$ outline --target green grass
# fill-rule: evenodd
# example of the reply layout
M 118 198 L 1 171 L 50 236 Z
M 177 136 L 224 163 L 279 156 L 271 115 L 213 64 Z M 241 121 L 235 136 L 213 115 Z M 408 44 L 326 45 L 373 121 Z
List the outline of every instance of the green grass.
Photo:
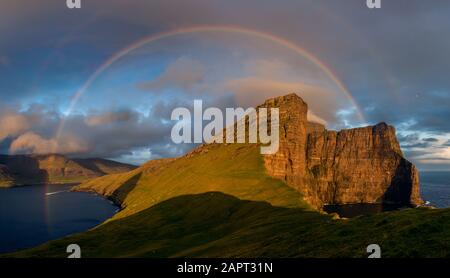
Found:
M 266 202 L 244 201 L 217 191 L 195 195 L 184 195 L 160 203 L 150 208 L 128 217 L 109 222 L 91 231 L 51 242 L 36 248 L 13 254 L 14 257 L 66 257 L 65 249 L 68 244 L 75 243 L 80 245 L 83 257 L 251 257 L 366 257 L 366 246 L 375 242 L 382 247 L 382 257 L 445 257 L 450 255 L 450 210 L 413 209 L 345 220 L 333 220 L 331 216 L 299 208 L 287 208 L 275 207 Z
M 270 177 L 266 174 L 262 158 L 256 145 L 235 144 L 227 145 L 220 144 L 203 147 L 200 152 L 188 157 L 183 157 L 166 162 L 162 161 L 157 165 L 150 163 L 129 173 L 101 177 L 79 186 L 79 188 L 86 190 L 93 190 L 105 195 L 120 195 L 118 199 L 124 209 L 114 216 L 114 219 L 128 216 L 161 202 L 177 196 L 189 194 L 196 194 L 213 191 L 219 191 L 245 200 L 266 201 L 275 206 L 290 207 L 308 207 L 298 192 L 279 180 Z M 127 184 L 126 194 L 121 194 L 123 184 Z

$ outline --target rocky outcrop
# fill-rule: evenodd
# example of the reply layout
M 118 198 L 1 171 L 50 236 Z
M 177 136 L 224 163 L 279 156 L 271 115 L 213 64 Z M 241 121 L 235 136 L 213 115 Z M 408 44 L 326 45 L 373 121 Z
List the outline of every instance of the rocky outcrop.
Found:
M 271 176 L 282 179 L 288 184 L 302 193 L 306 201 L 316 208 L 320 208 L 325 204 L 384 203 L 392 203 L 410 205 L 417 205 L 423 203 L 420 196 L 418 172 L 414 165 L 404 158 L 395 134 L 395 128 L 384 123 L 373 126 L 344 130 L 338 132 L 326 130 L 322 125 L 314 123 L 308 123 L 307 118 L 308 105 L 295 94 L 284 96 L 268 100 L 260 107 L 278 107 L 280 114 L 280 148 L 277 154 L 264 156 L 266 169 Z
M 279 107 L 279 149 L 277 153 L 265 156 L 265 165 L 269 174 L 274 177 L 283 179 L 290 184 L 302 184 L 306 176 L 307 164 L 306 156 L 307 140 L 307 122 L 306 117 L 308 108 L 306 103 L 295 94 L 285 96 L 267 100 L 261 107 L 268 108 Z

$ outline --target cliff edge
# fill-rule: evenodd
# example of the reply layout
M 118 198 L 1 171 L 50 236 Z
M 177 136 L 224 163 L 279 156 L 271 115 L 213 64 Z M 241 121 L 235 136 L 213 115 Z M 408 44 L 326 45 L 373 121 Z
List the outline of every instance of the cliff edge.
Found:
M 276 154 L 264 156 L 264 162 L 269 175 L 283 180 L 289 185 L 303 194 L 305 201 L 317 208 L 321 208 L 325 204 L 385 203 L 408 205 L 419 205 L 423 203 L 420 194 L 418 171 L 414 165 L 403 157 L 395 132 L 395 128 L 384 123 L 366 127 L 336 131 L 327 131 L 323 125 L 307 122 L 308 105 L 295 93 L 284 96 L 267 100 L 261 107 L 278 107 L 280 115 L 280 148 Z

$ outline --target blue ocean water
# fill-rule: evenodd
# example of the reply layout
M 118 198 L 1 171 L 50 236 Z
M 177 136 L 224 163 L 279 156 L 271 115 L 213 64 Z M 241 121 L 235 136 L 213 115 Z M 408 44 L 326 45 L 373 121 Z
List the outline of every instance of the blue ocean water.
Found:
M 67 185 L 34 185 L 7 189 L 0 189 L 0 253 L 10 252 L 35 246 L 50 240 L 62 237 L 71 234 L 87 230 L 101 223 L 113 215 L 117 211 L 117 207 L 103 197 L 88 193 L 76 192 L 69 192 L 71 186 Z
M 422 198 L 426 201 L 430 202 L 430 206 L 431 205 L 438 208 L 446 208 L 450 207 L 450 172 L 421 172 L 420 174 L 421 190 Z

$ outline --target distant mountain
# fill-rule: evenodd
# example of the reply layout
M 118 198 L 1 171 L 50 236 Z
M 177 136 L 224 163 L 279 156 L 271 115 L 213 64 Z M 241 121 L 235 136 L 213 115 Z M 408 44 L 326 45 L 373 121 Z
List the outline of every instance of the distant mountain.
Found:
M 96 159 L 71 159 L 62 155 L 54 154 L 50 155 L 0 155 L 0 187 L 6 187 L 30 184 L 55 183 L 70 183 L 81 182 L 91 178 L 99 177 L 104 175 L 130 171 L 137 167 L 130 165 L 108 160 L 95 158 Z

